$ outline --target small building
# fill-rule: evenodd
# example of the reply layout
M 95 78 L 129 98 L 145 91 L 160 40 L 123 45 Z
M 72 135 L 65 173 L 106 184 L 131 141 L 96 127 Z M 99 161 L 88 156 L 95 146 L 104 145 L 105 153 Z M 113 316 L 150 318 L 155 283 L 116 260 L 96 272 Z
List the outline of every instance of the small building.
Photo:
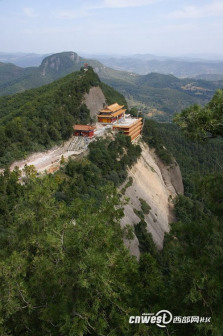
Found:
M 88 71 L 89 66 L 88 63 L 84 63 L 84 66 L 83 67 L 85 72 Z
M 124 105 L 122 105 L 122 106 L 117 103 L 114 103 L 114 104 L 107 106 L 99 111 L 99 112 L 98 116 L 97 114 L 98 122 L 105 124 L 112 124 L 116 122 L 120 119 L 125 117 L 125 113 L 126 109 L 123 109 Z
M 74 125 L 73 127 L 74 131 L 74 135 L 77 136 L 81 136 L 90 138 L 94 137 L 94 134 L 95 126 L 85 125 Z
M 125 133 L 124 134 L 131 137 L 131 141 L 132 141 L 138 137 L 141 133 L 142 129 L 142 118 L 127 118 L 123 120 L 122 120 L 113 126 L 113 130 L 121 131 Z

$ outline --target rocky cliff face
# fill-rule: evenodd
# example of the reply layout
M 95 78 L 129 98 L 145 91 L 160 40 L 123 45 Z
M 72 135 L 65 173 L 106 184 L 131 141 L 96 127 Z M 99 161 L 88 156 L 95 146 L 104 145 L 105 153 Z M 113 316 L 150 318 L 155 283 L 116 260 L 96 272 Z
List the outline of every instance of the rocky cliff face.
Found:
M 84 60 L 75 53 L 73 52 L 63 52 L 65 53 L 60 53 L 52 55 L 47 57 L 43 60 L 41 65 L 40 68 L 42 76 L 46 76 L 49 73 L 61 73 L 65 72 L 69 73 L 73 71 L 77 71 L 79 70 L 81 65 L 83 65 Z
M 96 86 L 98 87 L 92 87 L 89 91 L 89 93 L 86 93 L 84 96 L 83 104 L 84 102 L 90 111 L 90 115 L 91 117 L 95 117 L 98 113 L 100 109 L 102 109 L 106 102 L 105 96 L 104 95 L 100 87 Z
M 124 206 L 124 216 L 121 222 L 122 227 L 128 224 L 133 226 L 138 223 L 139 223 L 140 219 L 133 210 L 141 210 L 141 206 L 140 199 L 143 199 L 151 208 L 148 214 L 144 214 L 148 232 L 152 234 L 153 239 L 159 249 L 161 249 L 163 245 L 164 234 L 169 231 L 169 223 L 175 221 L 173 209 L 173 200 L 177 194 L 183 194 L 183 186 L 182 179 L 179 167 L 176 162 L 170 167 L 165 166 L 150 148 L 143 142 L 141 142 L 142 154 L 140 158 L 134 166 L 128 171 L 128 177 L 132 177 L 132 185 L 126 189 L 125 195 L 129 200 L 128 204 Z M 138 245 L 139 245 L 137 237 L 135 235 L 133 240 L 126 240 L 125 243 L 129 248 L 132 254 L 138 258 L 140 253 Z

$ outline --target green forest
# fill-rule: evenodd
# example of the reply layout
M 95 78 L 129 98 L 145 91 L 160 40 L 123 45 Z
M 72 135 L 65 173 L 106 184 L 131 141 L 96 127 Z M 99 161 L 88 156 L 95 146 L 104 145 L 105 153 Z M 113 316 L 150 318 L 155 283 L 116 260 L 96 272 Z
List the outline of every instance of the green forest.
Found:
M 0 179 L 0 335 L 5 336 L 91 336 L 149 336 L 180 336 L 222 336 L 223 296 L 223 237 L 222 220 L 223 216 L 222 133 L 221 123 L 223 100 L 222 91 L 218 91 L 209 104 L 199 110 L 203 123 L 196 122 L 192 131 L 189 122 L 198 116 L 197 107 L 193 106 L 183 111 L 176 119 L 177 124 L 160 124 L 145 119 L 143 131 L 143 140 L 154 148 L 164 163 L 171 166 L 176 158 L 181 168 L 185 187 L 185 194 L 175 198 L 175 210 L 177 222 L 171 224 L 171 230 L 165 237 L 163 250 L 158 251 L 145 226 L 144 215 L 150 211 L 149 205 L 141 198 L 140 219 L 133 231 L 129 228 L 121 229 L 120 220 L 123 215 L 123 206 L 128 201 L 118 189 L 126 179 L 128 168 L 132 167 L 141 154 L 140 146 L 132 143 L 129 137 L 119 134 L 114 138 L 101 139 L 90 144 L 88 156 L 66 162 L 56 174 L 38 176 L 33 166 L 25 166 L 23 178 L 17 168 L 12 173 L 6 168 Z M 90 68 L 86 73 L 81 71 L 44 87 L 13 96 L 1 98 L 1 145 L 2 164 L 6 164 L 30 151 L 48 147 L 71 136 L 73 122 L 86 122 L 90 121 L 89 112 L 81 103 L 82 96 L 91 86 L 100 85 L 109 104 L 114 98 L 125 104 L 124 98 L 102 83 Z M 211 317 L 211 323 L 169 324 L 166 329 L 150 324 L 129 324 L 129 317 L 149 313 L 155 313 L 165 308 L 176 316 L 190 316 Z M 123 244 L 123 238 L 131 239 L 134 232 L 138 238 L 141 255 L 138 262 Z M 213 129 L 206 128 L 211 123 Z M 130 179 L 124 188 L 131 184 Z

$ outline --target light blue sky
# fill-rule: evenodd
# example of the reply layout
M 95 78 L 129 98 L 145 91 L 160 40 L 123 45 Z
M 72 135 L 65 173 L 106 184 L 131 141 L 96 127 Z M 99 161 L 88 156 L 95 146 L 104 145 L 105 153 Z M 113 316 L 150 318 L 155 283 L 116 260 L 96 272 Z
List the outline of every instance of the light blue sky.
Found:
M 91 53 L 124 54 L 147 53 L 167 55 L 179 55 L 193 53 L 200 53 L 223 54 L 223 0 L 212 1 L 208 0 L 43 0 L 0 0 L 0 51 L 15 52 L 20 51 L 42 53 L 69 51 L 75 51 L 79 53 Z

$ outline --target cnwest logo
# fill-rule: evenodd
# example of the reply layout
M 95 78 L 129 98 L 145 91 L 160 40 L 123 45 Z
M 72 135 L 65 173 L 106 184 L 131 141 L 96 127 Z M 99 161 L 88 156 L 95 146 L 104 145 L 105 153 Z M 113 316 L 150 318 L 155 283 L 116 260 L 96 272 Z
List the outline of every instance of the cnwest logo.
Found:
M 173 316 L 172 313 L 167 310 L 161 310 L 155 314 L 153 313 L 144 313 L 140 316 L 130 316 L 129 319 L 129 323 L 132 324 L 137 324 L 141 323 L 146 324 L 155 324 L 159 327 L 162 328 L 166 328 L 166 325 L 172 322 L 173 323 L 178 324 L 199 323 L 210 323 L 211 317 L 190 316 Z

